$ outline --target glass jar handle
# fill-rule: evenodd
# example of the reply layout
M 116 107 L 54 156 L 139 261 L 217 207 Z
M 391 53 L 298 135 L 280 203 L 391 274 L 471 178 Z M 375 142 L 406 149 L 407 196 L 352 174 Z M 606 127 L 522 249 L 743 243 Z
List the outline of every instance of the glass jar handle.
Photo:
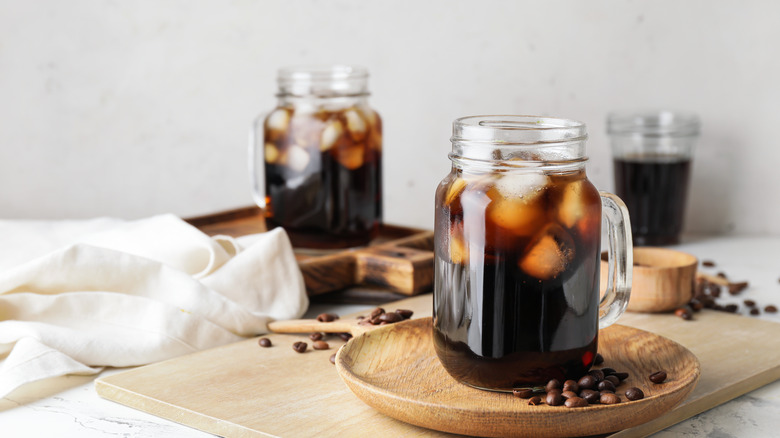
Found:
M 614 323 L 624 312 L 627 306 L 630 296 L 632 280 L 633 256 L 633 250 L 630 221 L 628 211 L 622 200 L 616 195 L 605 192 L 600 192 L 603 213 L 607 223 L 608 245 L 608 271 L 606 291 L 599 304 L 599 329 L 605 328 Z
M 266 201 L 265 178 L 265 162 L 264 125 L 266 114 L 262 114 L 255 118 L 250 128 L 248 153 L 249 157 L 249 170 L 251 182 L 252 195 L 255 202 L 259 207 L 265 210 L 267 205 Z

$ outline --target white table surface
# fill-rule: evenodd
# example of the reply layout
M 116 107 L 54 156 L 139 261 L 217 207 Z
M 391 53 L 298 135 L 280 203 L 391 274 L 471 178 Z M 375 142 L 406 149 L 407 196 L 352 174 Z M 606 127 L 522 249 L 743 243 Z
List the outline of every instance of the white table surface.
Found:
M 92 382 L 98 376 L 65 376 L 31 384 L 17 390 L 0 401 L 0 437 L 212 437 L 212 435 L 100 398 L 96 393 Z M 717 267 L 701 269 L 712 274 L 723 271 L 734 281 L 748 280 L 751 286 L 737 297 L 723 296 L 719 302 L 723 304 L 734 303 L 740 304 L 740 312 L 748 317 L 742 301 L 747 298 L 756 301 L 762 309 L 767 304 L 780 305 L 780 237 L 741 236 L 717 237 L 686 237 L 684 243 L 674 248 L 694 254 L 702 260 L 714 260 Z M 654 437 L 780 437 L 780 380 L 770 384 L 659 432 Z M 367 310 L 375 306 L 329 306 L 320 304 L 310 308 L 308 315 L 315 315 L 323 311 L 332 311 L 343 314 Z M 758 318 L 780 322 L 780 314 L 761 314 Z M 119 370 L 106 370 L 102 375 L 119 372 Z

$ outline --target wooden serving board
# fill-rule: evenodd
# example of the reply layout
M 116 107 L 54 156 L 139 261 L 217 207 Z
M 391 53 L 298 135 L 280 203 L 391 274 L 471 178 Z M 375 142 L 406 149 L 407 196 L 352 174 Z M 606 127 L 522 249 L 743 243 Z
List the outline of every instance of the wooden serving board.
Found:
M 431 290 L 433 278 L 433 231 L 382 224 L 378 236 L 367 247 L 337 251 L 316 255 L 312 252 L 296 249 L 296 255 L 304 280 L 308 295 L 313 296 L 360 285 L 377 287 L 406 295 L 414 295 Z M 220 213 L 186 219 L 187 222 L 210 235 L 224 234 L 235 237 L 267 231 L 263 211 L 257 207 L 248 207 Z
M 445 436 L 445 434 L 404 423 L 384 415 L 365 404 L 353 394 L 339 377 L 329 358 L 343 342 L 334 337 L 327 338 L 332 349 L 297 353 L 290 347 L 294 342 L 309 339 L 304 335 L 271 334 L 272 348 L 262 348 L 252 339 L 138 368 L 96 380 L 96 390 L 103 397 L 216 435 L 232 437 L 279 436 L 361 436 L 370 431 L 382 431 L 389 436 Z M 652 421 L 609 435 L 616 437 L 638 437 L 648 435 L 780 378 L 780 324 L 721 312 L 705 310 L 695 314 L 695 320 L 686 321 L 669 314 L 625 314 L 618 322 L 667 337 L 683 345 L 697 356 L 701 365 L 701 377 L 692 394 L 676 408 Z M 430 293 L 385 305 L 385 309 L 406 308 L 416 311 L 414 317 L 430 316 L 432 306 Z

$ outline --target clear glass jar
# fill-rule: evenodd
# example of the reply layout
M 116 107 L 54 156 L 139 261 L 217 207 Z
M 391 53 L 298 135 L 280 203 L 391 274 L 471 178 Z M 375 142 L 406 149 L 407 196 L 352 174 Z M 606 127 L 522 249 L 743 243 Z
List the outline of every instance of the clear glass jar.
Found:
M 343 248 L 364 245 L 377 235 L 382 215 L 382 124 L 380 115 L 368 106 L 368 72 L 363 67 L 340 66 L 285 68 L 278 72 L 278 105 L 270 114 L 255 121 L 250 142 L 250 171 L 255 202 L 265 211 L 268 228 L 283 226 L 295 247 L 320 249 Z
M 624 206 L 616 196 L 598 192 L 585 175 L 586 126 L 576 121 L 529 116 L 479 116 L 457 119 L 453 125 L 451 172 L 441 183 L 436 192 L 434 300 L 434 347 L 445 369 L 457 380 L 478 388 L 501 391 L 542 385 L 552 378 L 563 380 L 581 377 L 591 365 L 597 351 L 598 329 L 614 322 L 625 309 L 630 292 L 632 261 L 630 227 Z M 601 224 L 602 210 L 609 226 L 610 272 L 606 295 L 599 300 Z

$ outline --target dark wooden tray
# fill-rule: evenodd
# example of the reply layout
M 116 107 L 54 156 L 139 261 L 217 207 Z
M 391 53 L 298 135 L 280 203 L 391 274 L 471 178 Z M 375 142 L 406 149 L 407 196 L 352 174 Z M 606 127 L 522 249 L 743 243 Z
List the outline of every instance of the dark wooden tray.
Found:
M 354 286 L 370 286 L 395 292 L 405 295 L 414 295 L 431 290 L 433 279 L 433 231 L 385 224 L 381 226 L 379 236 L 366 247 L 333 252 L 323 255 L 316 255 L 296 249 L 296 257 L 303 275 L 308 294 L 312 296 L 335 291 Z M 189 223 L 210 235 L 224 234 L 235 237 L 267 231 L 263 211 L 257 207 L 247 207 L 218 213 L 185 219 Z

